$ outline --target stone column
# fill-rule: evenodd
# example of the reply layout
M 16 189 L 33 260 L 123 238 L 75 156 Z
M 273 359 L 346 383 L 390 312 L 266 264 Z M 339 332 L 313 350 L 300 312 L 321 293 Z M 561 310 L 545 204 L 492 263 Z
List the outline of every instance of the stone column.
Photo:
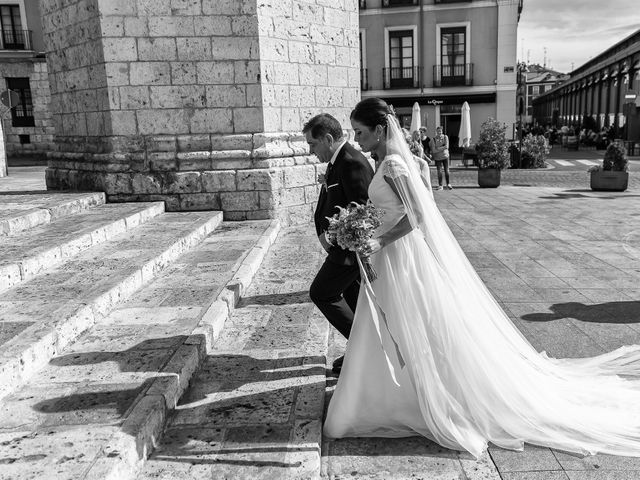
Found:
M 168 210 L 222 209 L 227 219 L 281 218 L 287 221 L 308 220 L 317 196 L 317 160 L 309 155 L 301 130 L 304 122 L 317 112 L 330 112 L 347 127 L 349 111 L 359 99 L 358 1 L 354 0 L 89 0 L 41 0 L 46 39 L 57 150 L 51 154 L 47 177 L 48 188 L 96 189 L 105 191 L 110 201 L 165 200 Z

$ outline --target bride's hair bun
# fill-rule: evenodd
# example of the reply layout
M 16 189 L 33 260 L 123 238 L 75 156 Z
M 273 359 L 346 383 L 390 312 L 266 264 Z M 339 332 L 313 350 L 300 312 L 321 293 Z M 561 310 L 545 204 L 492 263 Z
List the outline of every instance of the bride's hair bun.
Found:
M 388 105 L 385 101 L 379 98 L 372 97 L 361 100 L 355 107 L 351 114 L 350 118 L 372 129 L 379 125 L 386 127 L 388 123 L 387 115 L 395 115 L 395 113 L 392 106 Z

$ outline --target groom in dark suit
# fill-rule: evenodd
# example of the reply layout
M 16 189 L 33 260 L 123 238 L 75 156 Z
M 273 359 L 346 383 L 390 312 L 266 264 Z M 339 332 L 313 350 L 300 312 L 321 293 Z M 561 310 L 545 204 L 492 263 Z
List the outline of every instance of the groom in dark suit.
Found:
M 302 128 L 311 153 L 316 155 L 320 161 L 328 164 L 314 216 L 315 226 L 319 241 L 328 255 L 310 287 L 310 298 L 333 326 L 348 339 L 351 328 L 359 290 L 360 276 L 355 254 L 336 245 L 330 245 L 325 236 L 328 225 L 327 218 L 337 213 L 337 206 L 346 207 L 351 201 L 363 204 L 368 201 L 368 188 L 373 176 L 373 169 L 365 157 L 346 141 L 340 123 L 329 114 L 320 114 L 310 119 Z M 333 371 L 339 374 L 342 364 L 343 356 L 333 363 Z

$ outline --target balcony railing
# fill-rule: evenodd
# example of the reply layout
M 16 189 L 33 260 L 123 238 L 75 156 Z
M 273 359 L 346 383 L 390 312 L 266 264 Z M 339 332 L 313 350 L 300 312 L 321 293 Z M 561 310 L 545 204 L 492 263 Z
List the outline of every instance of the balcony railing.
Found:
M 33 50 L 32 45 L 32 30 L 2 30 L 0 37 L 0 49 L 11 50 Z
M 383 8 L 411 6 L 416 6 L 419 4 L 419 0 L 383 0 L 382 2 L 382 6 Z
M 469 86 L 473 85 L 473 64 L 455 64 L 453 65 L 435 65 L 433 68 L 433 83 L 434 87 L 454 86 Z
M 403 67 L 383 68 L 383 83 L 384 89 L 415 88 L 419 88 L 420 84 L 420 67 L 415 66 L 413 67 Z
M 368 78 L 368 69 L 362 69 L 361 67 L 360 72 L 360 77 L 361 91 L 365 91 L 369 89 Z

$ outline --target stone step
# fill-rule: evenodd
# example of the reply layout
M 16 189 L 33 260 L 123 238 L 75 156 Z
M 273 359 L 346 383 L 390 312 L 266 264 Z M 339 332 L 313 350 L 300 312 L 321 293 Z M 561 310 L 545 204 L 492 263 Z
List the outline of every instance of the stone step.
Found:
M 130 229 L 134 228 L 148 220 L 164 212 L 164 203 L 159 202 L 151 203 L 117 204 L 104 204 L 85 210 L 73 215 L 64 216 L 49 223 L 0 238 L 0 293 L 23 281 L 30 279 L 45 270 L 51 268 L 88 249 Z
M 142 461 L 161 437 L 168 411 L 174 407 L 220 331 L 226 319 L 249 284 L 278 233 L 279 225 L 276 221 L 223 223 L 199 244 L 182 255 L 154 279 L 90 328 L 61 354 L 56 356 L 26 384 L 0 401 L 0 479 L 18 478 L 25 479 L 108 479 L 135 478 Z
M 178 479 L 193 480 L 206 478 L 227 479 L 319 479 L 321 470 L 321 431 L 325 388 L 327 343 L 329 324 L 311 302 L 308 295 L 309 284 L 324 258 L 312 228 L 305 226 L 288 229 L 282 233 L 267 255 L 252 284 L 237 306 L 179 404 L 169 418 L 163 439 L 144 466 L 136 480 Z
M 105 203 L 105 194 L 101 192 L 82 193 L 72 192 L 17 192 L 0 193 L 0 236 L 14 234 L 50 222 L 54 219 L 77 213 L 85 209 Z
M 217 227 L 222 220 L 222 212 L 187 212 L 181 213 L 166 213 L 150 220 L 131 231 L 125 232 L 76 256 L 63 264 L 16 286 L 0 294 L 0 398 L 21 384 L 85 330 L 98 322 L 119 303 L 123 301 L 183 253 L 198 243 Z

